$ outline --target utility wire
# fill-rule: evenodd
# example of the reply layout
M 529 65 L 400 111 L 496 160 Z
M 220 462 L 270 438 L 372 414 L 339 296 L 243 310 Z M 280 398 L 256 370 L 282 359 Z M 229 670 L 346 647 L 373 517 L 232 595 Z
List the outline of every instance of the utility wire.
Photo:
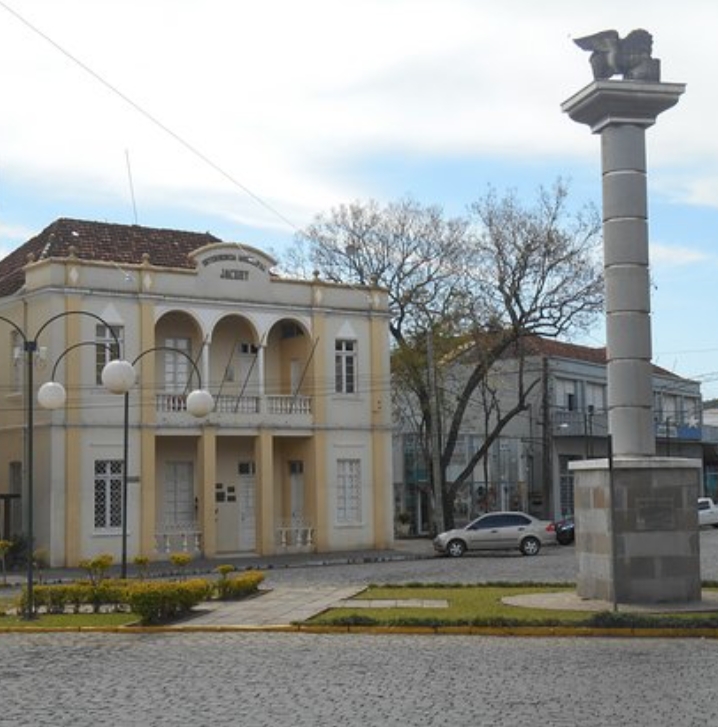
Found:
M 6 3 L 0 0 L 0 6 L 71 61 L 120 98 L 131 107 L 194 155 L 264 208 L 297 232 L 299 228 L 289 219 L 243 184 L 196 147 L 181 136 L 90 67 L 29 21 Z

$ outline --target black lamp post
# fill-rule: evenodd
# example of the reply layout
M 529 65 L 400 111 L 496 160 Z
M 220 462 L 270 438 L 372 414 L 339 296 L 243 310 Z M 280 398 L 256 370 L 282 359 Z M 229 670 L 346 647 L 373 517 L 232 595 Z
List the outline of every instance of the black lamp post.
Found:
M 193 416 L 200 418 L 205 416 L 211 412 L 214 406 L 214 402 L 210 393 L 202 389 L 200 372 L 194 360 L 184 351 L 171 347 L 158 346 L 148 349 L 136 356 L 130 365 L 132 369 L 131 385 L 127 386 L 126 371 L 123 362 L 117 361 L 109 363 L 102 372 L 102 379 L 106 387 L 115 393 L 123 393 L 124 403 L 123 444 L 123 457 L 122 506 L 121 567 L 121 578 L 125 579 L 127 575 L 127 551 L 128 529 L 127 517 L 128 497 L 129 428 L 129 397 L 130 389 L 136 380 L 135 364 L 145 355 L 159 351 L 167 351 L 184 356 L 192 366 L 197 377 L 198 383 L 198 389 L 191 391 L 186 400 L 186 409 Z
M 24 617 L 31 620 L 34 616 L 34 395 L 34 356 L 38 349 L 38 338 L 50 324 L 59 319 L 73 315 L 81 315 L 90 317 L 100 322 L 112 331 L 110 325 L 99 315 L 86 311 L 64 311 L 48 318 L 38 329 L 34 337 L 29 336 L 17 323 L 3 316 L 0 319 L 12 327 L 23 340 L 23 348 L 26 358 L 26 423 L 27 427 L 26 446 L 26 463 L 27 501 L 26 505 L 27 521 L 27 580 L 26 593 L 27 599 Z
M 204 417 L 212 410 L 214 403 L 210 393 L 201 389 L 201 376 L 196 364 L 186 352 L 170 347 L 154 347 L 140 353 L 131 363 L 125 360 L 112 360 L 102 369 L 102 383 L 111 393 L 123 395 L 123 437 L 121 511 L 121 578 L 125 579 L 127 575 L 128 507 L 129 421 L 129 393 L 136 380 L 136 373 L 134 366 L 143 356 L 158 351 L 168 351 L 185 356 L 193 367 L 199 383 L 199 389 L 191 391 L 186 400 L 187 411 L 195 417 Z M 56 369 L 61 359 L 74 348 L 85 345 L 95 345 L 94 342 L 77 343 L 65 350 L 56 361 L 52 373 L 52 380 L 43 385 L 38 395 L 44 407 L 50 409 L 61 408 L 66 402 L 66 393 L 64 387 L 55 380 Z

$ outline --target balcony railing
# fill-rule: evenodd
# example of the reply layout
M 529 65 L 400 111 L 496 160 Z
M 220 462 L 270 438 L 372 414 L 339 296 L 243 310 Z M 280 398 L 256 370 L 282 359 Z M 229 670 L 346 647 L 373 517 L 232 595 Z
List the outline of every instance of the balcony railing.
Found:
M 260 412 L 260 398 L 257 396 L 242 396 L 220 395 L 215 398 L 215 411 L 224 414 L 255 414 Z
M 265 397 L 267 408 L 267 413 L 272 414 L 297 414 L 304 415 L 311 414 L 311 397 L 292 395 L 294 396 L 269 396 Z
M 202 552 L 202 537 L 198 522 L 189 522 L 187 523 L 166 523 L 158 526 L 155 535 L 155 543 L 156 551 L 161 554 L 166 555 L 177 552 L 182 552 L 194 554 Z
M 605 437 L 607 433 L 607 414 L 605 410 L 594 410 L 593 412 L 572 410 L 556 410 L 552 416 L 552 431 L 554 436 L 573 437 Z
M 307 416 L 312 414 L 312 397 L 292 395 L 244 396 L 220 395 L 215 397 L 215 412 L 219 414 L 238 414 L 251 415 L 255 414 Z M 163 414 L 181 413 L 186 411 L 186 398 L 185 394 L 167 393 L 159 393 L 155 395 L 156 411 Z
M 278 544 L 283 552 L 314 552 L 315 533 L 314 528 L 310 523 L 300 520 L 293 520 L 290 522 L 281 522 L 277 528 L 277 536 Z

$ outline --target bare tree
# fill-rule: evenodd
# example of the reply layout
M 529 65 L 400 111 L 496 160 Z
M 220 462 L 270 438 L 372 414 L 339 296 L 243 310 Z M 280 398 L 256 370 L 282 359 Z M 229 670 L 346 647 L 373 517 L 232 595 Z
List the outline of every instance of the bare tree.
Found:
M 422 439 L 432 475 L 432 491 L 440 493 L 439 515 L 433 522 L 453 525 L 454 500 L 459 489 L 513 417 L 527 408 L 527 396 L 538 381 L 524 375 L 525 342 L 535 336 L 565 336 L 590 324 L 601 308 L 603 291 L 598 246 L 600 220 L 593 209 L 573 211 L 568 206 L 568 187 L 559 179 L 551 189 L 540 189 L 535 203 L 527 207 L 512 192 L 499 197 L 493 190 L 471 205 L 466 217 L 447 218 L 439 207 L 422 205 L 409 199 L 382 207 L 374 201 L 344 205 L 316 218 L 299 237 L 309 247 L 308 261 L 295 257 L 290 266 L 311 263 L 320 275 L 333 281 L 354 284 L 378 283 L 388 290 L 391 316 L 390 330 L 394 344 L 392 370 L 397 401 L 410 402 L 404 409 L 405 420 L 414 419 Z M 485 409 L 486 429 L 483 443 L 471 456 L 460 476 L 447 484 L 446 473 L 468 410 L 491 390 L 487 383 L 493 366 L 509 355 L 518 361 L 517 393 L 510 406 L 504 407 L 495 395 Z M 434 365 L 440 383 L 436 391 L 429 373 Z M 438 394 L 439 406 L 431 405 Z

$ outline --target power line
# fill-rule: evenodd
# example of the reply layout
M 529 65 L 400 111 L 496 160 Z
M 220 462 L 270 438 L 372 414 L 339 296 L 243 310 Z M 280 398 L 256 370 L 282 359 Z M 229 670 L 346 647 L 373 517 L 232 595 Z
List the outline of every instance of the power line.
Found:
M 0 0 L 0 6 L 71 61 L 121 99 L 153 124 L 159 128 L 190 152 L 264 208 L 297 232 L 299 228 L 284 215 L 238 180 L 218 164 L 156 117 L 66 49 L 4 2 Z

